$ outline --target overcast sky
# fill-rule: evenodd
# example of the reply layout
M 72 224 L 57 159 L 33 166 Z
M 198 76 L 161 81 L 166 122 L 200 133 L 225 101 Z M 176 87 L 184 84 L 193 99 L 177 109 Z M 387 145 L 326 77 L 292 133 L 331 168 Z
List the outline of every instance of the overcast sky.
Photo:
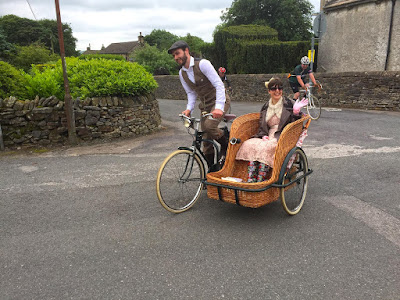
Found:
M 208 42 L 212 42 L 212 34 L 216 26 L 221 23 L 221 11 L 231 6 L 233 0 L 193 0 L 189 1 L 173 0 L 59 0 L 62 23 L 69 23 L 72 28 L 74 37 L 77 38 L 77 50 L 85 50 L 90 43 L 92 50 L 99 50 L 102 45 L 107 46 L 111 43 L 115 42 L 136 41 L 140 32 L 146 36 L 154 29 L 163 29 L 179 36 L 184 36 L 188 33 L 199 37 Z M 22 17 L 33 19 L 56 19 L 55 6 L 55 0 L 0 0 L 0 16 L 12 14 Z M 320 0 L 309 1 L 314 5 L 315 11 L 319 11 Z

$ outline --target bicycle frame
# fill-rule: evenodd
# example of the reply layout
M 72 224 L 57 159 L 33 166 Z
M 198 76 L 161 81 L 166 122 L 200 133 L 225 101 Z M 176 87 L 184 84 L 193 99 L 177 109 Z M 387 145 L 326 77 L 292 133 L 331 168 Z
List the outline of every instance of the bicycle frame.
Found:
M 201 144 L 205 142 L 212 144 L 217 155 L 217 159 L 215 160 L 213 165 L 217 163 L 220 158 L 220 151 L 217 144 L 214 140 L 207 139 L 203 139 L 203 132 L 199 130 L 200 123 L 200 119 L 191 118 L 181 115 L 181 116 L 185 121 L 185 127 L 187 127 L 188 133 L 192 136 L 193 140 L 191 147 L 178 147 L 179 151 L 185 149 L 193 152 L 193 156 L 197 153 L 207 164 L 208 170 L 211 166 L 208 163 L 206 159 L 205 155 L 201 149 Z M 187 126 L 187 122 L 189 122 Z M 193 130 L 193 132 L 190 131 Z

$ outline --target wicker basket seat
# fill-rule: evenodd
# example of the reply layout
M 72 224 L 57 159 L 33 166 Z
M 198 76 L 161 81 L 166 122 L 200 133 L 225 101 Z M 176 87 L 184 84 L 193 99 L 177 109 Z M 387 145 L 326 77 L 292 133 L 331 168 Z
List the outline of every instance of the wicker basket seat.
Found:
M 262 182 L 252 183 L 246 183 L 248 173 L 247 168 L 248 162 L 235 159 L 238 150 L 244 141 L 250 138 L 257 133 L 259 125 L 259 113 L 251 113 L 236 118 L 231 126 L 230 139 L 235 138 L 240 139 L 240 143 L 234 144 L 229 144 L 225 164 L 221 170 L 207 174 L 207 183 L 222 184 L 233 188 L 229 188 L 219 187 L 211 185 L 207 185 L 207 193 L 209 198 L 237 204 L 242 206 L 255 208 L 263 206 L 278 199 L 280 194 L 280 189 L 275 187 L 269 188 L 263 191 L 254 192 L 248 191 L 235 190 L 234 187 L 254 190 L 263 189 L 272 184 L 277 182 L 281 169 L 283 163 L 290 150 L 295 147 L 300 135 L 303 130 L 305 122 L 308 120 L 307 127 L 311 118 L 307 115 L 300 119 L 287 125 L 282 132 L 277 145 L 274 161 L 274 167 L 270 179 Z M 245 182 L 234 182 L 220 179 L 223 177 L 233 177 L 240 178 Z

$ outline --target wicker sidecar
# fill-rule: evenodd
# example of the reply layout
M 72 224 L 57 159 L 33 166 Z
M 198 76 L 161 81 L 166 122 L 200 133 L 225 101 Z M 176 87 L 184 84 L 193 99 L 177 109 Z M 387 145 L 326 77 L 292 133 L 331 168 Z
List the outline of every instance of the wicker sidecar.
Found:
M 235 204 L 242 206 L 254 208 L 260 207 L 277 200 L 281 197 L 282 203 L 285 210 L 289 215 L 294 215 L 298 213 L 303 205 L 306 196 L 308 181 L 308 176 L 313 172 L 308 167 L 308 160 L 303 150 L 298 145 L 299 138 L 308 127 L 311 120 L 308 115 L 294 122 L 287 125 L 281 133 L 276 150 L 274 160 L 274 166 L 268 180 L 262 182 L 252 183 L 247 183 L 247 162 L 235 159 L 238 150 L 244 141 L 248 139 L 257 132 L 259 124 L 259 113 L 251 113 L 239 117 L 235 119 L 231 127 L 230 138 L 231 142 L 228 148 L 225 164 L 221 170 L 207 174 L 205 183 L 207 186 L 207 191 L 208 197 L 214 199 Z M 223 179 L 227 177 L 241 178 L 244 182 L 235 182 Z

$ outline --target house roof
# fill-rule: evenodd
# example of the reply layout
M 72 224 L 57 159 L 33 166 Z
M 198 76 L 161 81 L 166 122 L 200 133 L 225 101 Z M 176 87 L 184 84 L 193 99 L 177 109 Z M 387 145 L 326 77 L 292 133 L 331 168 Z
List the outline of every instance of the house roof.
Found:
M 136 47 L 140 46 L 140 43 L 137 41 L 129 41 L 131 42 L 113 43 L 111 44 L 105 48 L 99 51 L 98 53 L 103 54 L 127 54 L 132 52 Z
M 371 2 L 376 2 L 376 0 L 327 0 L 323 8 L 324 11 L 328 11 L 345 8 L 349 8 L 355 6 Z
M 82 53 L 83 54 L 96 54 L 100 52 L 102 50 L 87 50 Z

